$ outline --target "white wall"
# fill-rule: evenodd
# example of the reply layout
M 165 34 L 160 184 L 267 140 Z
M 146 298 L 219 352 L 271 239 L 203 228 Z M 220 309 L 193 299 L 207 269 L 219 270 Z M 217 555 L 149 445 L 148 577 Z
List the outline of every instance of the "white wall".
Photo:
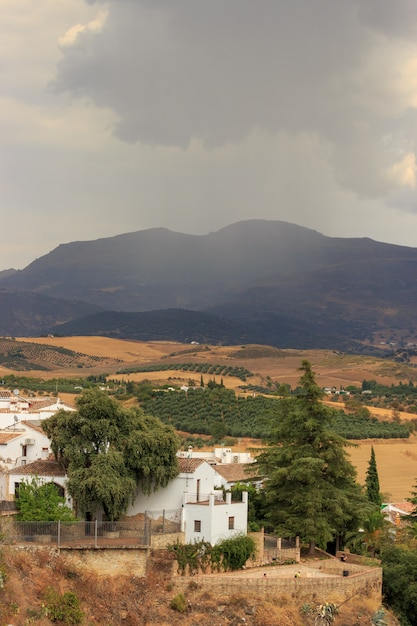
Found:
M 147 496 L 139 488 L 134 504 L 129 506 L 126 515 L 130 516 L 147 511 L 156 511 L 180 509 L 182 506 L 184 492 L 195 495 L 197 492 L 197 480 L 200 481 L 199 491 L 201 496 L 206 496 L 213 491 L 215 480 L 215 472 L 211 466 L 204 462 L 196 468 L 194 472 L 189 474 L 181 473 L 169 482 L 165 488 L 161 488 Z
M 209 505 L 203 505 L 187 503 L 184 506 L 183 525 L 183 529 L 185 533 L 185 543 L 191 543 L 204 540 L 209 542 L 213 545 L 223 540 L 239 534 L 247 534 L 247 493 L 244 493 L 242 502 L 231 502 L 230 494 L 227 494 L 228 498 L 226 503 L 219 503 L 215 504 L 214 496 L 211 496 Z M 201 528 L 200 532 L 195 532 L 195 520 L 201 521 Z M 234 516 L 234 528 L 229 530 L 229 518 Z
M 22 465 L 23 458 L 24 446 L 26 445 L 26 465 L 34 461 L 43 458 L 43 449 L 47 449 L 49 455 L 50 447 L 50 442 L 46 434 L 40 432 L 36 429 L 18 423 L 16 430 L 9 430 L 8 432 L 17 435 L 5 443 L 0 445 L 0 463 L 10 469 Z M 34 444 L 27 445 L 25 443 L 27 439 L 34 440 Z

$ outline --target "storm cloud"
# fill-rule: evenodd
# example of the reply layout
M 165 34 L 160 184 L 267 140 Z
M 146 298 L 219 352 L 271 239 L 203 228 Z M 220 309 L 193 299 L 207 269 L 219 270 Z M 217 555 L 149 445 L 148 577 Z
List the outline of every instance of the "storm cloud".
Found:
M 238 220 L 256 217 L 294 221 L 330 235 L 365 236 L 417 246 L 416 159 L 417 109 L 417 4 L 408 0 L 315 0 L 209 0 L 122 0 L 98 1 L 64 0 L 65 16 L 46 0 L 41 0 L 42 9 L 51 17 L 49 30 L 43 26 L 50 47 L 34 51 L 37 72 L 26 87 L 16 77 L 10 76 L 9 97 L 16 107 L 12 114 L 3 100 L 12 124 L 7 155 L 22 155 L 23 170 L 34 202 L 44 217 L 53 215 L 68 238 L 95 238 L 159 225 L 188 232 L 207 232 Z M 6 166 L 9 198 L 17 209 L 29 201 L 16 186 L 17 166 L 13 160 Z M 30 139 L 22 140 L 18 121 L 24 118 Z M 11 0 L 6 0 L 17 32 L 20 26 Z M 12 58 L 19 64 L 19 46 L 12 43 Z M 76 220 L 83 219 L 83 230 L 68 218 L 69 208 Z M 51 248 L 59 242 L 58 233 L 53 234 Z M 30 27 L 20 22 L 21 32 Z M 49 130 L 55 124 L 55 137 Z

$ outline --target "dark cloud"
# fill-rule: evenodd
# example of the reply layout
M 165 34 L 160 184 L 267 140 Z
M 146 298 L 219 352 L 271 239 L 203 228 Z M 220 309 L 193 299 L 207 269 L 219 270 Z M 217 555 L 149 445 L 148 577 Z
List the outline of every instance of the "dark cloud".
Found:
M 384 65 L 385 56 L 391 55 L 389 63 L 396 63 L 395 51 L 381 46 L 381 31 L 396 33 L 406 21 L 409 30 L 417 24 L 417 8 L 406 0 L 395 3 L 395 19 L 389 2 L 330 0 L 294 0 L 288 2 L 273 0 L 227 0 L 126 1 L 114 0 L 108 3 L 109 12 L 105 26 L 100 33 L 81 32 L 73 46 L 64 51 L 53 88 L 90 98 L 98 107 L 110 107 L 119 117 L 113 131 L 122 141 L 185 147 L 196 137 L 209 147 L 240 141 L 257 127 L 270 132 L 317 132 L 332 146 L 335 174 L 339 182 L 364 195 L 385 193 L 392 183 L 384 172 L 392 164 L 392 153 L 383 145 L 394 118 L 396 125 L 408 108 L 407 103 L 389 105 L 393 78 Z M 373 56 L 381 59 L 379 66 Z
M 68 49 L 59 67 L 54 89 L 90 96 L 97 105 L 111 107 L 121 118 L 116 131 L 123 140 L 186 146 L 192 137 L 200 137 L 210 146 L 240 139 L 256 126 L 275 132 L 282 129 L 300 130 L 327 126 L 327 117 L 346 99 L 340 84 L 345 71 L 359 62 L 366 42 L 359 25 L 354 22 L 354 13 L 348 3 L 322 0 L 313 3 L 297 0 L 291 2 L 230 0 L 158 2 L 111 2 L 106 26 L 100 34 L 82 33 L 73 49 Z

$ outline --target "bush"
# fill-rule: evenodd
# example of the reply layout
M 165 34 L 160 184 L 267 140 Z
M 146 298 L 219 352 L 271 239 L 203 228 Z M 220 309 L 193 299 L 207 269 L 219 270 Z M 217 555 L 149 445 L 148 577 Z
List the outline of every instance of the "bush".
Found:
M 171 600 L 170 605 L 171 608 L 181 613 L 185 613 L 188 609 L 188 604 L 184 594 L 183 592 L 179 593 Z
M 45 596 L 45 605 L 49 619 L 53 622 L 61 622 L 64 624 L 73 625 L 80 624 L 83 619 L 83 614 L 80 608 L 77 596 L 72 592 L 67 592 L 61 595 L 53 589 L 48 589 Z

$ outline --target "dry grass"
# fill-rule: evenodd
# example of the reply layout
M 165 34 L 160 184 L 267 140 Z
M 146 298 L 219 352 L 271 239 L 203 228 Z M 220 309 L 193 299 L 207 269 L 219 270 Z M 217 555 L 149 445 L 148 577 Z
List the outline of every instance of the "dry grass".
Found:
M 194 348 L 188 344 L 172 342 L 145 342 L 129 341 L 99 337 L 52 337 L 48 338 L 26 338 L 21 340 L 63 347 L 94 356 L 117 358 L 123 360 L 110 374 L 125 366 L 185 361 L 206 362 L 243 366 L 256 374 L 249 382 L 261 385 L 265 384 L 267 375 L 277 382 L 286 382 L 295 387 L 300 375 L 299 369 L 302 359 L 311 361 L 319 386 L 345 386 L 350 384 L 361 385 L 363 379 L 374 379 L 381 383 L 390 384 L 408 380 L 417 381 L 417 370 L 373 357 L 345 355 L 323 350 L 282 350 L 259 346 L 199 346 Z M 382 492 L 392 501 L 400 501 L 408 497 L 413 486 L 417 480 L 417 439 L 412 437 L 408 440 L 387 440 L 359 442 L 359 447 L 349 450 L 353 464 L 357 467 L 359 481 L 363 483 L 370 455 L 370 446 L 374 445 Z M 186 384 L 190 378 L 200 381 L 200 374 L 175 371 L 160 371 L 116 376 L 120 378 L 138 381 L 148 379 L 158 385 L 171 381 L 180 384 Z M 84 374 L 83 369 L 67 369 L 48 372 L 24 372 L 33 377 L 79 376 Z M 243 382 L 237 378 L 223 377 L 224 384 L 238 392 Z M 371 413 L 383 419 L 391 418 L 391 410 L 370 408 Z M 240 450 L 260 445 L 252 441 L 243 441 Z M 67 394 L 61 399 L 73 406 L 75 397 Z M 415 419 L 415 415 L 400 413 L 401 419 Z M 211 376 L 203 375 L 203 380 L 207 383 Z M 0 373 L 11 373 L 0 368 Z M 88 374 L 96 372 L 89 368 Z
M 44 613 L 43 604 L 46 591 L 50 588 L 61 594 L 70 591 L 76 594 L 85 616 L 84 623 L 90 626 L 113 626 L 117 624 L 128 626 L 191 626 L 208 623 L 214 626 L 234 626 L 240 622 L 252 626 L 305 626 L 314 622 L 301 614 L 301 601 L 294 597 L 271 592 L 266 596 L 262 594 L 248 596 L 243 594 L 220 598 L 203 587 L 191 584 L 185 594 L 189 609 L 183 614 L 170 608 L 170 602 L 177 593 L 161 567 L 153 568 L 146 578 L 123 576 L 115 578 L 101 576 L 84 569 L 78 569 L 64 556 L 44 548 L 25 550 L 3 546 L 3 561 L 7 574 L 7 581 L 0 598 L 0 612 L 1 624 L 25 625 L 31 623 L 46 626 L 51 623 Z M 356 596 L 344 603 L 345 596 L 330 595 L 324 600 L 341 605 L 337 623 L 346 626 L 369 623 L 372 615 L 378 608 L 376 602 L 369 597 Z M 389 620 L 391 626 L 396 622 Z

